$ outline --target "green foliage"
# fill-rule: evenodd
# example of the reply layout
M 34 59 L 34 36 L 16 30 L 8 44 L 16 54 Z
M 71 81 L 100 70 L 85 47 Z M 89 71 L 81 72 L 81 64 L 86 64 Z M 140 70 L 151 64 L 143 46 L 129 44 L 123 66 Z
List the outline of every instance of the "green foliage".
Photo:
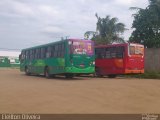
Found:
M 129 75 L 126 77 L 134 77 L 138 78 L 151 79 L 160 79 L 160 73 L 156 72 L 146 72 L 143 74 L 133 75 Z
M 96 32 L 92 31 L 87 31 L 84 35 L 85 39 L 89 39 L 91 36 L 92 38 L 96 36 Z
M 138 8 L 133 8 L 133 7 L 130 9 L 135 9 L 139 11 L 135 14 L 134 15 L 134 20 L 132 26 L 135 30 L 133 31 L 131 36 L 130 37 L 129 41 L 132 42 L 140 43 L 145 45 L 146 47 L 150 48 L 154 47 L 159 48 L 160 46 L 160 0 L 149 0 L 149 6 L 144 9 Z
M 104 18 L 99 17 L 96 13 L 97 23 L 96 31 L 98 32 L 94 32 L 95 34 L 93 36 L 92 40 L 94 40 L 96 44 L 107 44 L 115 42 L 124 42 L 124 39 L 121 37 L 120 36 L 126 29 L 124 24 L 122 23 L 118 23 L 118 18 L 114 17 L 115 18 L 110 18 L 110 16 L 107 16 Z

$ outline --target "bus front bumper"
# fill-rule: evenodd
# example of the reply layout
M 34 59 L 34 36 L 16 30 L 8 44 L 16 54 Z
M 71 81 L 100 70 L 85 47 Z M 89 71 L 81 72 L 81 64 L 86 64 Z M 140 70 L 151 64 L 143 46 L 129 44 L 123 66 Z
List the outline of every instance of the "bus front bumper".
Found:
M 66 67 L 65 72 L 68 73 L 79 73 L 90 74 L 95 72 L 95 67 L 89 67 L 85 68 L 81 69 L 83 68 L 70 67 Z
M 135 70 L 125 69 L 125 73 L 128 74 L 140 74 L 144 73 L 144 69 L 139 70 Z

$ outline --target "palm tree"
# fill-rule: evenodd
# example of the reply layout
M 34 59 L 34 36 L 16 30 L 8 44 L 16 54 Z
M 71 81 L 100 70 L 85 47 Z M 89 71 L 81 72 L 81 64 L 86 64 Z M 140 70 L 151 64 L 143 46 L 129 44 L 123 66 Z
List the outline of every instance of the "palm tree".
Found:
M 90 39 L 96 36 L 97 33 L 94 31 L 87 31 L 86 33 L 85 31 L 84 38 L 86 39 Z
M 96 12 L 97 23 L 97 27 L 96 30 L 98 34 L 99 35 L 94 37 L 96 38 L 92 38 L 97 42 L 102 44 L 106 44 L 114 42 L 124 42 L 124 41 L 120 36 L 126 29 L 124 24 L 122 23 L 118 23 L 118 18 L 114 17 L 112 18 L 111 19 L 109 15 L 108 15 L 104 18 L 99 17 Z

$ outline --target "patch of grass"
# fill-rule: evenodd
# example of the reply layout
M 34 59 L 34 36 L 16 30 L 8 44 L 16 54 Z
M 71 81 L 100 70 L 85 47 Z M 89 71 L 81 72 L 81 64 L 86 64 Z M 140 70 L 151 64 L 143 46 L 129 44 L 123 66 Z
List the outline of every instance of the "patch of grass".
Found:
M 160 79 L 160 73 L 158 72 L 145 72 L 144 74 L 132 75 L 126 75 L 129 77 L 141 78 L 148 79 Z

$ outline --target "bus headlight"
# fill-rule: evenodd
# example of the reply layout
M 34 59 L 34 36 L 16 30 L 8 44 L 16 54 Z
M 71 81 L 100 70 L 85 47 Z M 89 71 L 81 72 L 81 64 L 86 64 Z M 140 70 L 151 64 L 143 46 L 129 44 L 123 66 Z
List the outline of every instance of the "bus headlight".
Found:
M 95 65 L 95 61 L 94 61 L 89 64 L 91 65 Z

